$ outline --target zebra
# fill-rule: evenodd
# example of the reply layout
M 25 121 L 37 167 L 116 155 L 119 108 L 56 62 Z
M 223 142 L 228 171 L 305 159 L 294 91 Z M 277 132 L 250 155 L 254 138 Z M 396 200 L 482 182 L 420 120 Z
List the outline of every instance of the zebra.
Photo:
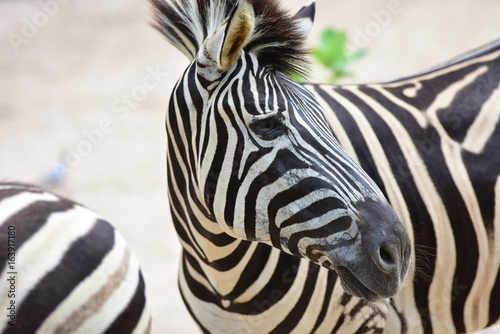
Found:
M 0 333 L 40 333 L 131 333 L 144 334 L 151 333 L 151 313 L 146 300 L 144 280 L 137 260 L 126 244 L 123 238 L 112 226 L 90 210 L 72 201 L 31 185 L 16 183 L 0 183 L 0 266 L 1 270 L 0 305 L 2 312 L 0 323 Z
M 395 297 L 389 307 L 387 331 L 405 333 L 443 333 L 475 330 L 499 322 L 498 246 L 494 244 L 498 237 L 498 215 L 495 210 L 498 205 L 498 153 L 494 150 L 498 142 L 498 77 L 498 41 L 489 46 L 424 73 L 381 85 L 353 85 L 345 87 L 317 85 L 306 85 L 321 103 L 330 125 L 344 147 L 377 182 L 400 214 L 416 245 L 417 255 L 413 255 L 413 264 L 408 281 L 401 294 Z M 477 256 L 470 258 L 467 248 L 459 249 L 461 241 L 465 239 Z M 269 294 L 268 306 L 281 296 Z M 194 270 L 184 261 L 184 266 L 197 274 L 201 271 L 200 265 Z M 297 17 L 308 16 L 313 11 L 311 6 Z M 458 228 L 462 222 L 469 229 L 463 233 Z M 160 15 L 160 26 L 170 17 Z M 445 247 L 449 241 L 455 253 L 451 252 Z M 463 263 L 455 261 L 458 257 L 470 260 Z M 196 290 L 199 294 L 206 293 L 199 285 Z M 395 146 L 400 155 L 393 155 L 391 151 Z M 448 188 L 439 184 L 441 175 Z M 187 285 L 181 276 L 181 289 Z M 188 47 L 185 53 L 193 59 Z M 190 39 L 180 34 L 177 38 Z M 346 304 L 340 301 L 340 310 Z M 202 281 L 199 274 L 194 280 Z
M 427 71 L 387 83 L 336 86 L 311 84 L 306 85 L 320 103 L 335 135 L 345 149 L 380 187 L 401 218 L 415 246 L 408 280 L 402 291 L 393 298 L 387 327 L 398 333 L 459 333 L 470 332 L 500 323 L 500 74 L 500 39 L 483 47 Z
M 291 79 L 291 74 L 304 72 L 306 51 L 304 40 L 311 25 L 312 1 L 292 17 L 275 0 L 199 0 L 194 3 L 188 0 L 152 0 L 156 28 L 192 61 L 172 92 L 167 115 L 167 166 L 169 199 L 173 222 L 183 249 L 179 273 L 179 287 L 186 306 L 204 333 L 363 333 L 382 333 L 388 308 L 387 298 L 394 296 L 402 287 L 410 265 L 411 243 L 402 223 L 375 183 L 342 149 L 334 137 L 319 104 L 311 93 Z

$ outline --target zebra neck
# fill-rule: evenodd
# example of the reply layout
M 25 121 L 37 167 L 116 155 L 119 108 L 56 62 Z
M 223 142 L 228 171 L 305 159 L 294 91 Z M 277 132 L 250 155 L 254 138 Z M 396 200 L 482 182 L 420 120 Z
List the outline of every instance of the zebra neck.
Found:
M 294 282 L 302 259 L 291 256 L 265 244 L 234 239 L 232 243 L 216 249 L 214 245 L 210 248 L 203 249 L 204 253 L 213 255 L 218 254 L 220 258 L 209 260 L 195 256 L 189 251 L 189 247 L 184 247 L 183 266 L 183 276 L 188 285 L 201 284 L 206 291 L 202 294 L 208 297 L 212 303 L 219 304 L 226 309 L 229 304 L 247 307 L 252 307 L 246 304 L 253 300 L 264 290 L 273 287 L 281 287 Z
M 301 292 L 311 271 L 316 273 L 325 269 L 300 258 L 292 256 L 265 244 L 238 240 L 238 245 L 236 249 L 225 257 L 213 263 L 208 263 L 193 256 L 185 249 L 183 255 L 183 263 L 180 275 L 180 287 L 184 298 L 190 299 L 193 292 L 197 295 L 192 298 L 201 299 L 229 312 L 245 313 L 249 314 L 262 312 L 274 303 L 283 302 L 288 298 L 297 298 L 296 294 Z M 333 272 L 331 285 L 334 285 L 336 276 Z M 274 300 L 270 304 L 269 299 L 271 295 Z M 297 290 L 292 287 L 302 287 Z

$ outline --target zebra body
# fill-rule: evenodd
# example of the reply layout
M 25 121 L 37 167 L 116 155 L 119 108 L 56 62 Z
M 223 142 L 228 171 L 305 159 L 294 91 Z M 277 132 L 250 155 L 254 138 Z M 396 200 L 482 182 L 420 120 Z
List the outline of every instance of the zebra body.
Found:
M 360 164 L 382 189 L 401 218 L 414 242 L 415 250 L 408 280 L 401 293 L 394 298 L 393 314 L 387 326 L 397 333 L 460 333 L 474 331 L 500 322 L 500 58 L 500 40 L 492 44 L 425 73 L 388 83 L 344 86 L 308 85 L 322 105 L 330 125 L 342 145 Z
M 288 15 L 279 8 L 276 1 L 262 0 L 222 1 L 152 0 L 156 12 L 156 27 L 192 61 L 173 90 L 167 116 L 168 151 L 167 156 L 169 198 L 173 221 L 183 248 L 179 280 L 181 293 L 191 313 L 205 333 L 382 333 L 388 308 L 385 298 L 393 296 L 401 287 L 409 267 L 410 243 L 404 228 L 378 188 L 359 166 L 348 157 L 335 139 L 318 103 L 311 93 L 290 79 L 289 74 L 303 71 L 304 41 L 314 10 L 313 3 L 308 4 L 295 16 Z
M 147 333 L 151 333 L 151 315 L 146 302 L 144 281 L 137 261 L 121 236 L 111 225 L 83 206 L 33 186 L 14 183 L 0 183 L 0 244 L 2 248 L 0 255 L 0 306 L 4 313 L 0 322 L 0 332 L 4 334 L 15 333 Z

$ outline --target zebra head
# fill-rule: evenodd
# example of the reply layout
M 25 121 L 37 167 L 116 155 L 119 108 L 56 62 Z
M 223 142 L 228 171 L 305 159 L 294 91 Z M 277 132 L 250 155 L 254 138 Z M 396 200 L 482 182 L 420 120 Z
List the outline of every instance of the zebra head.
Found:
M 303 73 L 305 50 L 303 42 L 314 13 L 314 3 L 310 2 L 294 17 L 279 9 L 276 1 L 262 0 L 198 0 L 195 5 L 188 0 L 152 0 L 156 8 L 157 26 L 173 44 L 193 60 L 173 92 L 169 109 L 167 129 L 169 136 L 169 168 L 182 172 L 171 172 L 170 177 L 175 176 L 177 188 L 170 191 L 170 196 L 182 196 L 191 208 L 186 211 L 186 220 L 195 221 L 213 233 L 215 223 L 231 237 L 268 244 L 290 254 L 308 259 L 338 273 L 347 291 L 371 301 L 392 296 L 402 287 L 408 269 L 410 256 L 410 241 L 399 219 L 379 189 L 358 165 L 343 151 L 326 122 L 321 107 L 310 92 L 292 80 L 290 74 Z

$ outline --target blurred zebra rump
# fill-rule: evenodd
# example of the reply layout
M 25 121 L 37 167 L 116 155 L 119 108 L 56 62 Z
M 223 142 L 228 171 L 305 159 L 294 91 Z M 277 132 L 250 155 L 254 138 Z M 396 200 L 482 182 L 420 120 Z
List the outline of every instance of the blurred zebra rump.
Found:
M 144 282 L 138 262 L 127 246 L 124 240 L 111 225 L 83 206 L 33 186 L 13 183 L 2 183 L 0 187 L 0 266 L 2 270 L 0 278 L 0 307 L 3 311 L 0 326 L 0 333 L 151 333 L 151 316 L 146 300 Z

